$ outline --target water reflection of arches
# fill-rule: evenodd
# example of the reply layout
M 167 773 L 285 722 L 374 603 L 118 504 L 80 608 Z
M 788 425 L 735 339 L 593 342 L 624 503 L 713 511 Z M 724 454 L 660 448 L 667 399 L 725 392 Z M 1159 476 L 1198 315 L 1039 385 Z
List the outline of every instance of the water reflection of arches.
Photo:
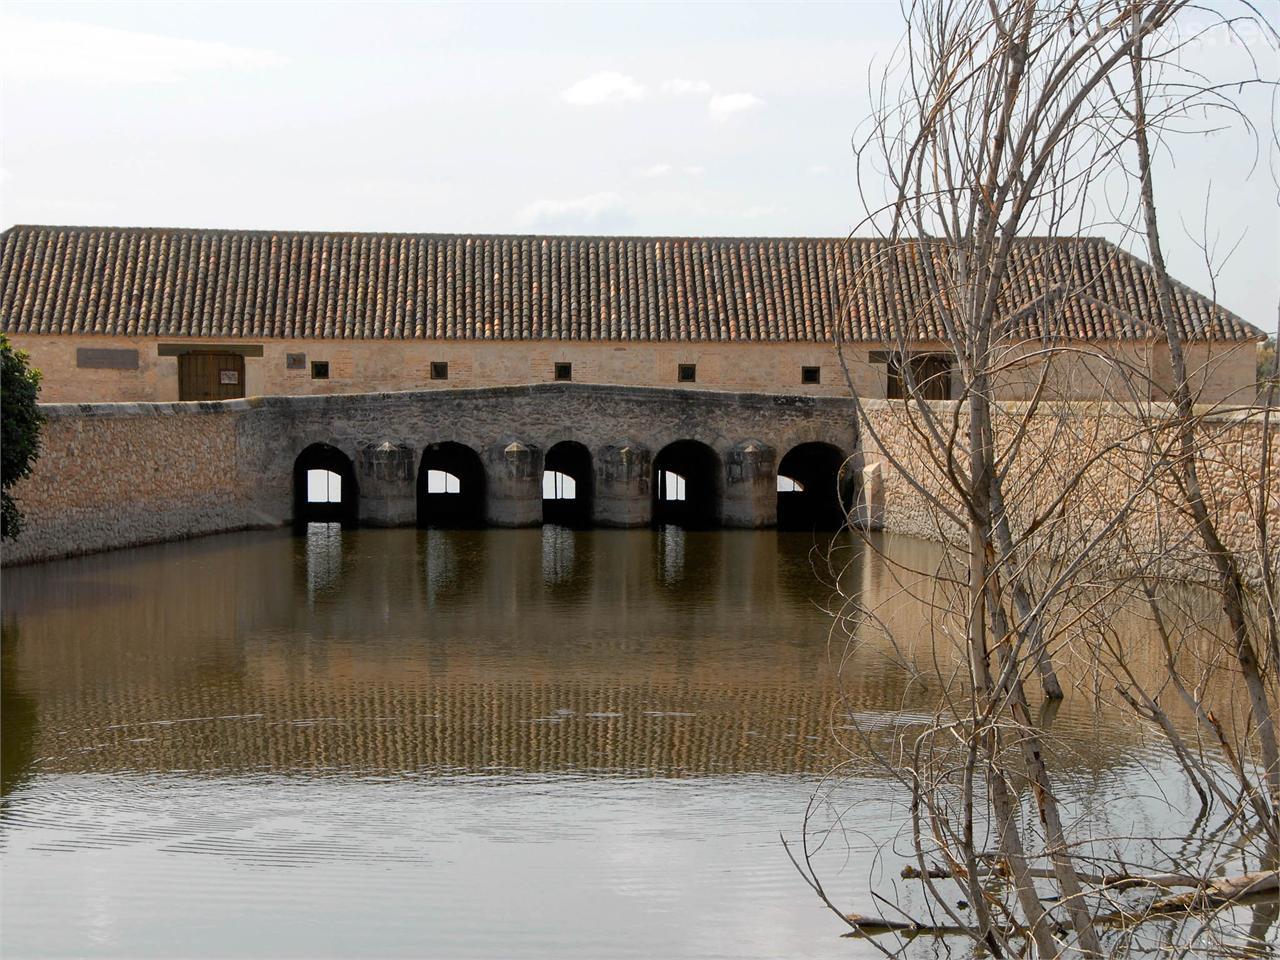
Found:
M 342 533 L 339 527 L 326 523 L 309 523 L 306 527 L 306 578 L 308 603 L 313 605 L 317 596 L 335 587 L 339 581 L 342 569 Z
M 710 446 L 694 440 L 682 440 L 666 445 L 653 460 L 653 523 L 657 525 L 674 524 L 688 528 L 717 527 L 720 519 L 720 486 L 721 466 L 719 458 Z
M 845 468 L 845 455 L 836 447 L 828 443 L 811 442 L 796 445 L 783 457 L 778 467 L 777 500 L 777 526 L 783 530 L 836 530 L 845 524 L 846 508 L 853 506 L 854 473 Z
M 542 494 L 543 522 L 576 527 L 585 527 L 591 524 L 594 487 L 592 458 L 587 446 L 573 441 L 562 441 L 552 446 L 545 455 Z
M 359 490 L 353 463 L 341 450 L 329 444 L 316 443 L 305 448 L 296 458 L 294 466 L 294 524 L 299 529 L 305 529 L 308 523 L 340 523 L 346 527 L 355 527 L 358 519 Z
M 543 583 L 560 599 L 579 598 L 589 593 L 592 577 L 592 567 L 590 561 L 590 534 L 558 524 L 545 524 L 541 531 L 542 563 Z
M 482 526 L 484 521 L 486 484 L 485 472 L 479 455 L 468 446 L 453 442 L 429 444 L 422 455 L 417 480 L 417 515 L 419 528 L 474 528 Z

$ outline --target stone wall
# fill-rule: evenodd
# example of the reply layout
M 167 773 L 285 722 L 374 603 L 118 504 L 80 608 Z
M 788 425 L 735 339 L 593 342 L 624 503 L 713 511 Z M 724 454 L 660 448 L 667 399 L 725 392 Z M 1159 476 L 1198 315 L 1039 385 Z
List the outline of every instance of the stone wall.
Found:
M 688 438 L 708 445 L 718 460 L 719 522 L 738 527 L 770 527 L 776 520 L 775 464 L 795 445 L 812 442 L 828 443 L 846 456 L 855 455 L 857 433 L 850 401 L 824 398 L 550 384 L 531 387 L 302 397 L 275 397 L 208 403 L 43 405 L 48 419 L 34 475 L 13 491 L 27 517 L 27 531 L 3 548 L 4 563 L 24 562 L 228 530 L 288 524 L 293 518 L 294 468 L 300 454 L 317 443 L 336 448 L 351 464 L 358 484 L 360 524 L 396 526 L 417 522 L 417 471 L 427 445 L 448 441 L 467 445 L 481 457 L 487 479 L 486 520 L 493 525 L 517 526 L 541 523 L 543 456 L 558 441 L 580 442 L 591 452 L 596 492 L 592 521 L 605 526 L 641 526 L 651 522 L 652 460 L 665 445 Z
M 446 440 L 467 445 L 481 457 L 488 480 L 485 518 L 494 525 L 519 526 L 540 523 L 543 456 L 558 441 L 577 441 L 589 449 L 595 474 L 594 523 L 609 526 L 643 526 L 651 521 L 653 459 L 667 443 L 690 438 L 710 446 L 719 461 L 719 520 L 728 526 L 761 527 L 776 522 L 776 466 L 799 443 L 826 442 L 851 458 L 848 466 L 859 478 L 858 519 L 871 526 L 936 540 L 957 534 L 893 465 L 900 462 L 932 493 L 955 505 L 941 471 L 898 401 L 865 401 L 870 423 L 860 450 L 852 401 L 824 398 L 550 384 L 533 387 L 258 399 L 212 403 L 44 405 L 48 418 L 35 475 L 15 489 L 29 526 L 20 541 L 3 545 L 3 562 L 16 563 L 229 530 L 286 524 L 293 516 L 293 469 L 299 454 L 314 444 L 332 445 L 350 461 L 358 483 L 361 524 L 411 525 L 417 520 L 416 480 L 424 448 Z M 1067 542 L 1093 534 L 1129 497 L 1135 497 L 1128 532 L 1140 550 L 1179 556 L 1190 528 L 1172 505 L 1168 481 L 1139 488 L 1146 438 L 1129 409 L 1109 403 L 1046 408 L 1032 420 L 1013 473 L 1011 513 L 1025 521 L 1067 491 L 1065 511 L 1044 527 L 1044 536 Z M 1235 548 L 1248 548 L 1253 536 L 1261 450 L 1259 415 L 1207 415 L 1200 431 L 1206 490 Z M 940 401 L 931 408 L 964 431 L 964 410 Z M 1001 428 L 1007 436 L 1026 406 L 1005 402 Z M 1271 480 L 1271 520 L 1280 530 L 1280 481 Z M 1272 462 L 1280 467 L 1280 440 L 1272 434 Z
M 254 469 L 245 463 L 239 448 L 240 422 L 249 409 L 246 400 L 215 404 L 134 404 L 42 405 L 47 419 L 42 432 L 41 453 L 32 476 L 13 489 L 25 516 L 25 530 L 17 541 L 2 545 L 5 564 L 272 524 L 275 518 L 256 509 L 252 495 Z
M 1140 421 L 1133 410 L 1118 404 L 1046 405 L 1028 420 L 1006 486 L 1015 529 L 1024 529 L 1036 518 L 1046 518 L 1034 542 L 1050 556 L 1101 536 L 1105 555 L 1131 561 L 1134 556 L 1158 562 L 1162 568 L 1202 576 L 1208 572 L 1199 543 L 1174 484 L 1172 457 L 1178 448 L 1165 405 L 1150 405 Z M 868 426 L 863 435 L 864 490 L 876 523 L 891 531 L 937 540 L 958 538 L 960 529 L 929 502 L 931 496 L 959 514 L 963 511 L 945 476 L 944 465 L 918 416 L 908 417 L 901 402 L 867 401 Z M 1262 413 L 1247 410 L 1236 413 L 1204 413 L 1197 429 L 1201 481 L 1211 510 L 1231 550 L 1254 553 L 1263 450 Z M 929 404 L 941 424 L 955 428 L 955 452 L 963 465 L 968 417 L 964 406 L 953 402 Z M 1269 523 L 1280 532 L 1280 429 L 1273 428 L 1270 438 L 1272 473 L 1267 498 Z M 1026 403 L 1002 403 L 999 408 L 996 445 L 1006 450 L 1024 423 Z M 1122 532 L 1105 529 L 1108 521 L 1122 511 L 1127 513 Z M 1151 445 L 1164 455 L 1153 475 Z

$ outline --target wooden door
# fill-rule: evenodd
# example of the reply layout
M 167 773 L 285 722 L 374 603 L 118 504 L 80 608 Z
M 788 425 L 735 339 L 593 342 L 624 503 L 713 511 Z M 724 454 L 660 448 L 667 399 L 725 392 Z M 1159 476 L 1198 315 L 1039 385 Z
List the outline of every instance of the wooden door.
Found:
M 209 352 L 183 354 L 179 356 L 179 399 L 183 401 L 236 399 L 245 397 L 244 376 L 244 357 L 238 354 Z

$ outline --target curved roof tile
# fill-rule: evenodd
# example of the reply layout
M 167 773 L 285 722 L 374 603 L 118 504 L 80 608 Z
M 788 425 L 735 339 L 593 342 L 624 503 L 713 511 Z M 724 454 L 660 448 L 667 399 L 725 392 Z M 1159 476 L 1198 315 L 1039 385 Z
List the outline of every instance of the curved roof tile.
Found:
M 933 280 L 947 268 L 938 242 L 894 244 L 879 239 L 580 237 L 292 232 L 91 227 L 15 226 L 0 234 L 0 319 L 5 332 L 265 338 L 676 340 L 829 342 L 836 337 L 867 342 L 939 339 L 949 307 L 947 285 Z M 1026 238 L 1013 248 L 1010 276 L 998 299 L 1005 335 L 1014 338 L 1144 339 L 1160 333 L 1152 267 L 1106 240 Z M 1180 283 L 1175 290 L 1176 321 L 1187 339 L 1246 340 L 1262 337 L 1261 331 Z

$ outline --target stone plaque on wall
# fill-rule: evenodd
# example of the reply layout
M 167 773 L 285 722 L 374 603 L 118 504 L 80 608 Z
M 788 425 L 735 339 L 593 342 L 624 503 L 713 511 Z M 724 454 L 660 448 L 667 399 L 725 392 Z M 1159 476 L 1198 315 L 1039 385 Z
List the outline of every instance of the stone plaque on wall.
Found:
M 138 351 L 134 349 L 90 348 L 76 348 L 76 364 L 78 368 L 97 369 L 133 370 L 138 369 Z

